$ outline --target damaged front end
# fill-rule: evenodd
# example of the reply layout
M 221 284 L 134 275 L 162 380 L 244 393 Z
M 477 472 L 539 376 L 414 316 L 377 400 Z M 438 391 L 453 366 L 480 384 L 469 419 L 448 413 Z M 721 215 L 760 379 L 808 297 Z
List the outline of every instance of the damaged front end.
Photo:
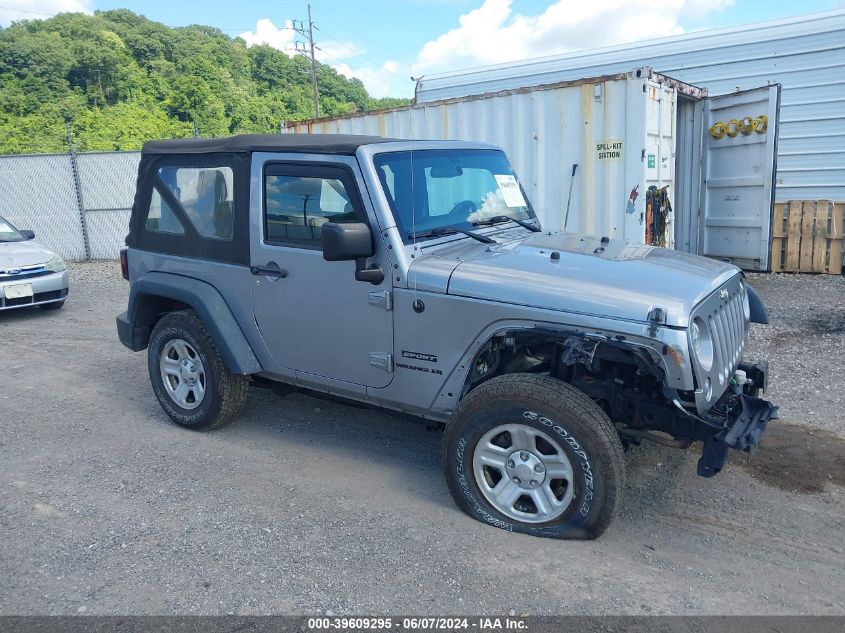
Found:
M 697 471 L 700 476 L 711 477 L 718 473 L 724 466 L 730 448 L 752 453 L 756 447 L 770 420 L 778 418 L 778 407 L 758 396 L 767 387 L 767 363 L 753 364 L 740 363 L 737 375 L 745 380 L 744 384 L 733 383 L 708 414 L 709 420 L 700 420 L 709 425 L 716 424 L 717 432 L 705 440 L 702 456 L 699 461 Z
M 712 477 L 722 470 L 731 449 L 753 452 L 771 419 L 777 419 L 777 408 L 759 396 L 767 389 L 768 368 L 766 363 L 752 364 L 738 361 L 730 374 L 723 372 L 724 386 L 721 395 L 713 394 L 704 407 L 699 405 L 701 398 L 694 382 L 682 382 L 681 371 L 691 368 L 678 343 L 647 345 L 645 339 L 599 332 L 569 332 L 539 328 L 529 328 L 517 331 L 503 331 L 481 347 L 472 362 L 463 393 L 496 375 L 521 372 L 546 374 L 574 386 L 597 403 L 614 423 L 624 445 L 629 446 L 648 441 L 675 448 L 687 449 L 695 442 L 702 442 L 703 450 L 698 465 L 698 475 Z
M 665 388 L 665 380 L 658 367 L 647 354 L 636 355 L 606 343 L 579 337 L 572 337 L 557 346 L 557 363 L 552 364 L 551 373 L 577 387 L 601 405 L 615 424 L 624 444 L 631 445 L 646 440 L 670 447 L 685 449 L 698 440 L 704 444 L 697 471 L 700 476 L 712 477 L 723 469 L 730 449 L 753 452 L 770 420 L 777 418 L 778 408 L 760 397 L 767 387 L 768 368 L 766 363 L 753 364 L 740 362 L 726 390 L 706 412 L 700 414 L 690 402 L 692 395 Z
M 697 474 L 703 477 L 711 477 L 721 472 L 731 449 L 753 453 L 769 421 L 777 418 L 778 408 L 758 395 L 766 388 L 767 367 L 765 363 L 755 364 L 740 363 L 737 376 L 744 384 L 734 383 L 705 415 L 700 415 L 682 405 L 678 399 L 668 400 L 655 394 L 651 399 L 640 390 L 632 391 L 613 383 L 592 383 L 574 376 L 574 384 L 603 403 L 623 440 L 630 444 L 645 440 L 676 448 L 688 448 L 695 440 L 703 443 L 702 455 L 698 463 Z

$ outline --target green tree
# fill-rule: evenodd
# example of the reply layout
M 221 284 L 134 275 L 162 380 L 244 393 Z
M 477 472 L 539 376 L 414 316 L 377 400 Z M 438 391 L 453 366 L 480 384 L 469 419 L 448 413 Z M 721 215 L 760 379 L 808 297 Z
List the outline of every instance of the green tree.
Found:
M 172 119 L 163 110 L 147 108 L 141 105 L 132 103 L 120 103 L 103 109 L 88 109 L 73 121 L 72 129 L 76 146 L 79 151 L 99 151 L 136 149 L 149 139 L 162 138 L 176 138 L 193 136 L 193 128 L 191 124 Z
M 0 153 L 26 153 L 66 151 L 65 126 L 69 121 L 79 150 L 137 149 L 148 139 L 191 136 L 195 122 L 203 136 L 277 132 L 281 123 L 309 118 L 313 109 L 308 60 L 263 45 L 248 47 L 241 38 L 231 38 L 218 29 L 198 24 L 172 29 L 123 8 L 90 15 L 67 13 L 45 20 L 24 20 L 0 29 Z M 321 114 L 330 115 L 404 104 L 406 100 L 372 100 L 359 80 L 346 78 L 327 65 L 318 66 Z

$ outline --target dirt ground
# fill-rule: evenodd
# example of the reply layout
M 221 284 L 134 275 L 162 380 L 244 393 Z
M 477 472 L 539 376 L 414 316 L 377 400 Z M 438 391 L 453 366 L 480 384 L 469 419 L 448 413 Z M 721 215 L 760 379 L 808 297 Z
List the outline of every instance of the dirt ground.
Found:
M 773 424 L 754 458 L 733 456 L 729 469 L 710 481 L 695 476 L 697 446 L 685 452 L 651 445 L 632 449 L 627 456 L 629 478 L 621 516 L 600 540 L 589 542 L 558 542 L 507 533 L 475 522 L 454 507 L 441 473 L 438 432 L 397 417 L 294 394 L 284 397 L 257 391 L 241 421 L 209 434 L 187 432 L 169 423 L 150 390 L 144 353 L 129 353 L 116 339 L 114 316 L 125 308 L 127 289 L 114 262 L 71 265 L 72 293 L 63 311 L 32 310 L 0 313 L 0 614 L 304 614 L 445 613 L 612 614 L 844 614 L 845 546 L 845 412 L 845 280 L 838 277 L 755 275 L 751 280 L 769 307 L 773 325 L 755 328 L 749 356 L 768 357 L 772 367 L 771 399 L 782 406 L 782 420 Z

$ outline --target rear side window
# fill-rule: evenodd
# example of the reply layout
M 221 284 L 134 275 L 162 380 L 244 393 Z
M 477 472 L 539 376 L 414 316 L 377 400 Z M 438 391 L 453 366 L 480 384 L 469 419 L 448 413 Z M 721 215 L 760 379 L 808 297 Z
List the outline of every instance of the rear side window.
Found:
M 148 231 L 181 235 L 185 234 L 185 230 L 178 218 L 169 204 L 163 200 L 161 194 L 155 189 L 153 189 L 145 226 Z
M 251 157 L 249 153 L 215 153 L 159 155 L 142 153 L 135 199 L 126 243 L 131 247 L 158 253 L 249 266 L 249 198 Z
M 264 216 L 265 242 L 318 249 L 322 247 L 322 225 L 328 222 L 357 222 L 361 216 L 355 210 L 361 205 L 357 201 L 357 194 L 349 189 L 345 181 L 350 182 L 346 176 L 337 177 L 339 170 L 335 168 L 323 174 L 298 175 L 301 169 L 283 169 L 273 169 L 265 175 L 265 195 Z
M 233 232 L 234 204 L 233 195 L 233 173 L 231 168 L 227 166 L 213 167 L 163 167 L 159 169 L 159 177 L 179 203 L 193 226 L 201 236 L 216 239 L 232 240 Z

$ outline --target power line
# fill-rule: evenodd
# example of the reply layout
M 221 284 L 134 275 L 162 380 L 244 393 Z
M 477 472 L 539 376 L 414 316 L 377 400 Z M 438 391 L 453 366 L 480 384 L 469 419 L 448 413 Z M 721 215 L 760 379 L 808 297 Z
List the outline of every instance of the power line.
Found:
M 367 69 L 356 69 L 350 67 L 351 73 L 364 74 L 385 86 L 398 91 L 401 92 L 403 88 L 401 88 L 381 78 L 373 72 Z M 344 60 L 326 53 L 324 50 L 318 48 L 325 57 L 338 63 L 348 65 Z
M 250 32 L 254 27 L 219 27 L 208 25 L 220 31 L 227 32 Z M 172 26 L 164 24 L 170 28 L 188 28 L 191 26 L 206 26 L 204 25 L 195 24 L 184 26 Z M 278 27 L 277 30 L 293 30 L 293 27 L 284 26 L 282 27 Z
M 22 13 L 52 17 L 53 14 L 46 13 L 35 11 L 16 8 L 4 6 L 0 6 L 0 9 Z
M 333 60 L 339 64 L 347 66 L 354 79 L 355 78 L 361 80 L 361 76 L 363 76 L 370 80 L 373 80 L 388 88 L 402 94 L 403 88 L 391 83 L 380 77 L 376 73 L 369 69 L 365 68 L 354 68 L 350 66 L 344 60 L 324 53 L 327 58 Z M 343 74 L 335 68 L 334 69 L 338 74 L 343 75 Z
M 337 26 L 340 30 L 344 31 L 353 37 L 359 37 L 360 33 L 355 32 L 347 26 L 342 23 L 338 20 L 332 17 L 328 17 L 330 15 L 321 13 L 317 16 L 320 21 L 327 20 Z
M 391 74 L 404 81 L 408 81 L 407 77 L 402 76 L 386 67 L 358 50 L 332 36 L 323 29 L 315 25 L 315 29 L 320 31 L 324 35 L 349 51 L 356 57 L 360 57 L 370 62 L 381 70 Z
M 334 18 L 330 18 L 328 15 L 320 13 L 317 17 L 320 20 L 327 19 L 340 29 L 348 33 L 354 37 L 360 36 L 360 33 L 355 33 L 349 28 Z M 362 52 L 355 50 L 355 54 L 364 58 L 388 72 L 405 81 L 410 78 L 398 74 L 383 67 L 381 63 L 369 57 Z M 352 52 L 352 49 L 348 45 L 332 36 L 315 24 L 315 29 L 320 30 L 323 34 L 345 47 Z M 385 59 L 389 59 L 391 56 L 376 48 L 375 52 L 379 54 Z
M 315 24 L 314 29 L 318 30 L 324 35 L 346 49 L 351 52 L 353 57 L 361 57 L 368 61 L 376 67 L 378 71 L 384 71 L 395 76 L 405 82 L 406 78 L 384 67 L 383 65 L 342 41 L 337 39 Z M 404 92 L 409 87 L 404 85 L 397 86 L 383 79 L 373 71 L 365 68 L 357 70 L 353 68 L 349 68 L 353 73 L 364 74 L 385 86 L 400 93 Z M 334 60 L 338 63 L 348 65 L 345 60 L 328 54 L 323 48 L 316 47 L 322 52 L 324 56 Z M 349 31 L 346 27 L 342 29 Z

